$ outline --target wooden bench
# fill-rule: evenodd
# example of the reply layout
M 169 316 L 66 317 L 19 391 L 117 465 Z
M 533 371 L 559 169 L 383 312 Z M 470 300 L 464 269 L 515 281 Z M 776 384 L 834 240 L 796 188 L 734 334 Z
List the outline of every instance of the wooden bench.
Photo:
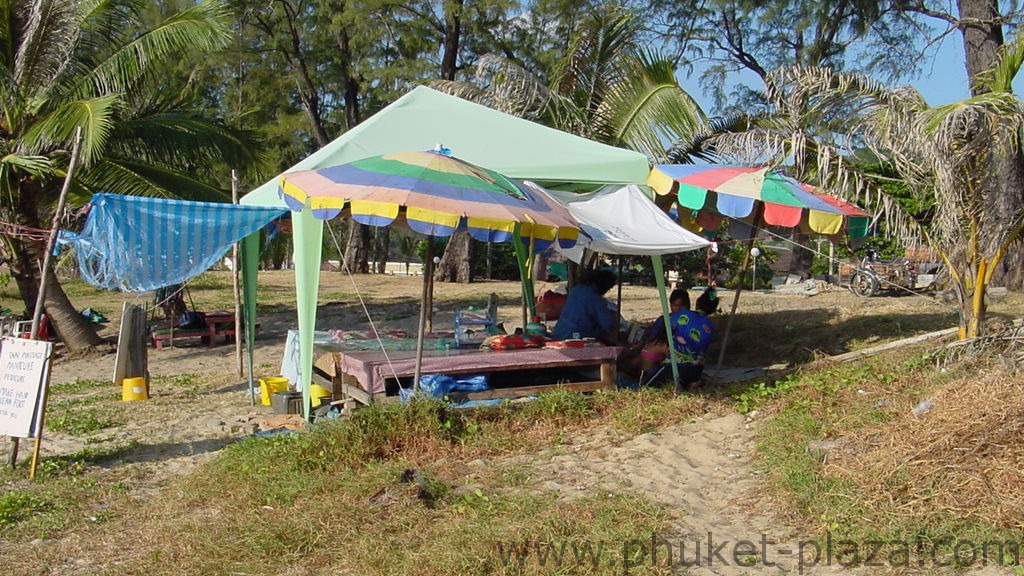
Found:
M 173 346 L 173 341 L 184 338 L 200 338 L 204 344 L 211 348 L 217 346 L 217 337 L 224 337 L 227 342 L 235 337 L 236 333 L 233 314 L 217 314 L 205 315 L 205 327 L 191 328 L 172 328 L 152 329 L 151 334 L 151 340 L 155 349 L 161 350 L 165 342 L 170 342 Z

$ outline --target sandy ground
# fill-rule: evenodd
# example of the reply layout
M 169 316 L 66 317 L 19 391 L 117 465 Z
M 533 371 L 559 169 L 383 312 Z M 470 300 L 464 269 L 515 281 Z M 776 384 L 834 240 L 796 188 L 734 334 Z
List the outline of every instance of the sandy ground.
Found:
M 673 563 L 691 563 L 684 573 L 693 576 L 728 576 L 798 574 L 825 576 L 841 574 L 871 575 L 879 573 L 887 555 L 879 553 L 876 567 L 845 568 L 842 564 L 850 562 L 850 556 L 830 555 L 789 520 L 777 514 L 765 495 L 760 474 L 752 467 L 754 438 L 759 420 L 734 413 L 726 414 L 708 413 L 692 421 L 623 440 L 608 433 L 575 438 L 569 448 L 541 458 L 520 456 L 521 465 L 532 465 L 537 472 L 534 481 L 537 487 L 556 492 L 567 499 L 611 489 L 619 493 L 642 493 L 663 505 L 673 515 L 672 530 L 630 545 L 638 555 L 637 565 L 650 565 L 652 552 L 663 566 L 671 548 Z M 962 573 L 968 576 L 991 576 L 1016 574 L 1009 568 L 981 566 Z M 861 562 L 867 562 L 870 544 L 858 543 Z M 910 574 L 930 574 L 945 573 L 931 567 Z M 749 557 L 734 552 L 751 550 L 742 541 L 750 542 L 755 550 Z
M 778 566 L 735 567 L 715 563 L 690 570 L 691 575 L 725 575 L 795 573 L 798 536 L 781 519 L 763 515 L 753 503 L 762 489 L 757 473 L 751 468 L 753 436 L 757 423 L 737 414 L 708 414 L 694 421 L 626 440 L 598 435 L 575 440 L 570 451 L 552 455 L 538 466 L 538 484 L 568 497 L 594 490 L 610 489 L 642 492 L 667 506 L 674 515 L 679 542 L 693 542 L 711 532 L 716 539 L 760 541 L 761 533 L 778 542 L 769 552 Z M 213 456 L 222 447 L 253 432 L 259 421 L 270 415 L 270 407 L 250 406 L 245 381 L 236 373 L 234 345 L 206 348 L 194 340 L 160 351 L 149 349 L 152 397 L 148 402 L 112 403 L 122 424 L 87 437 L 50 432 L 43 443 L 43 455 L 69 454 L 87 447 L 125 446 L 107 466 L 137 468 L 134 496 L 152 495 L 171 476 L 187 473 Z M 742 295 L 728 366 L 735 373 L 751 373 L 768 365 L 792 362 L 794 356 L 842 352 L 854 347 L 945 327 L 955 318 L 951 306 L 916 297 L 859 299 L 841 290 L 809 296 L 756 293 Z M 318 329 L 367 327 L 361 296 L 380 328 L 415 329 L 419 286 L 418 278 L 369 276 L 353 280 L 332 274 L 323 274 Z M 256 377 L 278 374 L 286 331 L 295 324 L 292 276 L 286 271 L 261 274 L 260 331 L 255 352 Z M 498 293 L 501 319 L 516 326 L 520 311 L 515 283 L 493 282 L 468 285 L 438 285 L 435 326 L 450 327 L 454 303 L 483 305 L 488 292 Z M 53 367 L 53 383 L 111 379 L 115 355 L 101 354 L 77 359 L 60 359 Z M 623 308 L 626 318 L 653 319 L 659 312 L 653 288 L 624 287 Z M 112 337 L 121 305 L 116 295 L 74 299 L 80 307 L 97 306 L 113 320 L 104 333 Z M 198 308 L 225 308 L 224 290 L 194 291 Z M 1019 314 L 1020 299 L 1013 295 L 1009 301 L 992 303 L 995 314 Z M 111 385 L 100 392 L 114 399 L 120 392 Z M 811 574 L 832 574 L 831 568 L 813 567 Z M 722 292 L 723 308 L 731 302 L 731 292 Z M 992 570 L 974 573 L 987 576 L 1000 573 Z

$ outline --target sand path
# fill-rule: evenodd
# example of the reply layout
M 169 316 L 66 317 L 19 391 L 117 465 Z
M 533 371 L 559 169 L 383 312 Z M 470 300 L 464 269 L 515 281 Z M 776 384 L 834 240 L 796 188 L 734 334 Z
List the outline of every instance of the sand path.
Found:
M 638 535 L 637 542 L 623 543 L 623 549 L 632 552 L 636 565 L 650 565 L 653 550 L 657 564 L 664 566 L 671 548 L 674 572 L 697 576 L 724 576 L 802 574 L 825 576 L 837 574 L 878 574 L 884 570 L 887 556 L 880 553 L 876 560 L 884 566 L 848 566 L 851 557 L 838 558 L 838 549 L 829 562 L 826 549 L 818 549 L 809 530 L 805 534 L 777 514 L 765 497 L 764 479 L 753 464 L 756 427 L 760 422 L 736 413 L 722 415 L 709 413 L 690 422 L 623 439 L 604 432 L 578 439 L 565 450 L 557 450 L 546 460 L 536 465 L 538 487 L 556 492 L 568 499 L 605 490 L 641 494 L 665 506 L 672 518 L 669 532 L 656 535 Z M 981 566 L 965 574 L 972 576 L 1013 575 L 1012 570 Z M 942 573 L 930 566 L 903 573 L 920 574 Z M 858 543 L 863 563 L 871 546 L 867 543 Z

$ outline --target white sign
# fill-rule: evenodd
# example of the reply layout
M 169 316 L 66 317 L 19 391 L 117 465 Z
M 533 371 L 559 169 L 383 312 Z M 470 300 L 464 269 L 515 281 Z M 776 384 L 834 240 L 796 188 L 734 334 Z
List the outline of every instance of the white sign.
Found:
M 52 344 L 48 342 L 11 338 L 5 338 L 0 347 L 0 435 L 20 437 L 36 437 L 39 432 L 43 397 L 42 390 L 47 380 Z

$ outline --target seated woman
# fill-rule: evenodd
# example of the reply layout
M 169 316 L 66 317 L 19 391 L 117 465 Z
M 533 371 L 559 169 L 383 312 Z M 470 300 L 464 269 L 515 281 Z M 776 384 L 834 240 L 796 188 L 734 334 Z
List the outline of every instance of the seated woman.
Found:
M 611 304 L 603 297 L 617 282 L 616 276 L 608 270 L 597 270 L 585 274 L 580 283 L 571 289 L 552 333 L 553 340 L 564 340 L 575 337 L 584 338 L 594 338 L 613 345 L 618 341 L 616 330 L 618 315 Z
M 681 288 L 677 288 L 670 293 L 669 302 L 670 315 L 684 309 L 689 309 L 691 305 L 688 290 Z M 665 334 L 664 316 L 661 315 L 646 329 L 640 342 L 641 346 L 651 339 L 657 333 Z
M 685 386 L 688 391 L 692 391 L 701 386 L 706 352 L 714 337 L 715 329 L 708 316 L 717 311 L 718 305 L 717 294 L 714 288 L 708 288 L 696 302 L 696 310 L 682 309 L 669 316 L 673 332 L 672 341 L 675 350 L 681 386 Z M 654 333 L 652 339 L 645 343 L 640 351 L 628 356 L 624 354 L 620 368 L 627 374 L 639 372 L 639 376 L 634 376 L 640 386 L 657 386 L 672 382 L 673 376 L 668 342 L 663 331 Z

